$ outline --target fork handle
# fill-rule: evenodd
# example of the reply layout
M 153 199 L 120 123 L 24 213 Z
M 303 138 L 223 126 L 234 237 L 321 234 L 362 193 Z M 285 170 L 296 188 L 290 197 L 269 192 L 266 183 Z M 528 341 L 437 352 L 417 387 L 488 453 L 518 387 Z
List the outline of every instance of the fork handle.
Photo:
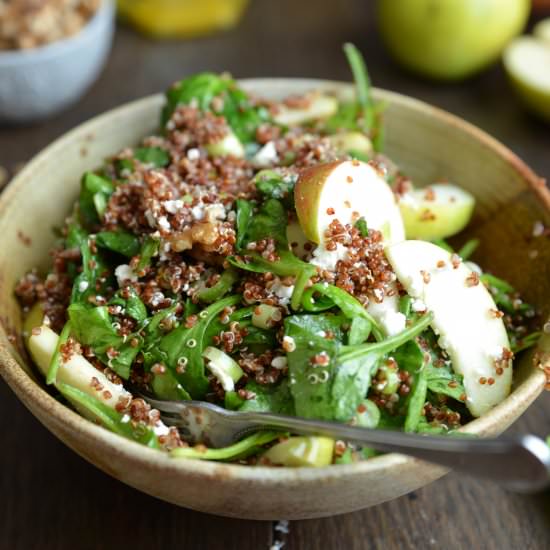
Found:
M 543 489 L 550 483 L 550 449 L 542 439 L 532 435 L 512 436 L 488 439 L 480 439 L 464 434 L 454 436 L 428 436 L 351 426 L 334 422 L 312 420 L 266 413 L 239 413 L 239 421 L 247 420 L 258 429 L 281 429 L 304 435 L 322 435 L 370 446 L 380 451 L 401 453 L 475 476 L 492 480 L 518 492 L 531 492 Z

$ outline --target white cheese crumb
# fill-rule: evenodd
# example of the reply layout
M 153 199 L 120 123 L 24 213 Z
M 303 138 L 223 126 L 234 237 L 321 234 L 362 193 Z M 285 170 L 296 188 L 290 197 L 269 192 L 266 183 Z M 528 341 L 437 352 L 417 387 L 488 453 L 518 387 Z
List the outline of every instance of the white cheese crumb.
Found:
M 198 160 L 200 157 L 200 153 L 199 149 L 195 148 L 192 148 L 187 151 L 187 158 L 190 160 Z
M 416 299 L 412 301 L 411 305 L 411 309 L 415 312 L 424 312 L 428 309 L 426 305 L 423 301 L 419 299 Z
M 349 256 L 347 248 L 340 243 L 337 243 L 337 247 L 334 251 L 330 251 L 320 245 L 313 252 L 313 258 L 308 262 L 311 264 L 321 268 L 322 269 L 330 271 L 335 271 L 338 261 L 343 260 L 347 260 Z
M 294 290 L 294 285 L 286 286 L 282 284 L 279 278 L 274 280 L 274 281 L 271 287 L 270 286 L 270 291 L 276 295 L 279 299 L 280 305 L 288 305 Z
M 145 216 L 148 223 L 151 228 L 156 228 L 156 221 L 153 213 L 151 210 L 147 209 L 145 212 Z
M 212 223 L 218 220 L 222 220 L 226 218 L 226 213 L 224 205 L 220 203 L 216 203 L 206 206 L 204 209 L 204 214 L 207 220 Z
M 205 214 L 204 206 L 201 204 L 194 206 L 191 211 L 193 218 L 197 221 L 199 221 L 203 219 Z
M 271 362 L 271 366 L 278 369 L 282 369 L 287 366 L 287 358 L 282 356 L 278 356 L 280 357 L 275 357 Z
M 181 209 L 182 209 L 184 204 L 182 200 L 167 200 L 162 203 L 162 204 L 167 212 L 171 214 L 175 214 Z
M 284 335 L 283 340 L 283 347 L 287 352 L 291 352 L 295 350 L 296 349 L 296 345 L 295 341 L 292 337 Z
M 255 167 L 260 168 L 266 168 L 278 162 L 279 159 L 275 144 L 273 141 L 269 141 L 256 153 L 252 159 L 252 163 Z
M 169 231 L 171 227 L 169 222 L 166 216 L 161 216 L 158 220 L 158 226 L 162 229 L 166 231 Z
M 137 281 L 138 277 L 128 264 L 120 264 L 115 270 L 115 274 L 119 287 L 122 287 L 125 281 L 129 280 L 133 282 Z
M 168 435 L 170 430 L 168 426 L 166 426 L 163 422 L 159 421 L 153 428 L 155 435 L 159 436 L 163 436 Z
M 78 289 L 81 292 L 85 292 L 89 286 L 89 285 L 88 281 L 83 280 L 79 282 Z
M 131 418 L 129 414 L 124 414 L 121 419 L 121 423 L 126 423 L 130 422 Z
M 385 328 L 388 336 L 392 336 L 398 334 L 406 328 L 406 316 L 400 312 L 397 312 L 390 309 L 385 309 L 381 314 L 380 318 L 380 322 Z

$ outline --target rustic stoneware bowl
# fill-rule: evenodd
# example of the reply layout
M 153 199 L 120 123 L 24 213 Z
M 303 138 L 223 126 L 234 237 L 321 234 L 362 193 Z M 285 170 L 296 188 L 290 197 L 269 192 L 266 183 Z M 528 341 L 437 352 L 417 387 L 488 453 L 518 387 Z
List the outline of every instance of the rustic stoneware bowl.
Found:
M 88 421 L 52 398 L 14 338 L 21 328 L 21 313 L 12 292 L 18 277 L 34 266 L 48 267 L 48 251 L 54 239 L 52 229 L 63 221 L 78 193 L 81 173 L 99 166 L 105 157 L 155 130 L 163 98 L 155 96 L 123 106 L 82 125 L 48 147 L 23 170 L 1 196 L 0 207 L 0 373 L 22 401 L 45 426 L 80 455 L 114 477 L 145 492 L 179 505 L 219 515 L 260 519 L 317 517 L 352 511 L 392 499 L 430 483 L 445 474 L 447 470 L 397 454 L 386 454 L 358 464 L 315 469 L 267 468 L 174 459 L 113 434 Z M 531 237 L 534 222 L 539 220 L 550 227 L 550 195 L 541 179 L 503 146 L 479 130 L 453 116 L 415 100 L 389 92 L 377 91 L 377 97 L 389 102 L 385 120 L 387 131 L 387 152 L 419 183 L 429 183 L 444 176 L 462 185 L 478 197 L 476 215 L 469 233 L 483 238 L 477 260 L 518 287 L 527 299 L 541 308 L 546 318 L 549 312 L 550 278 L 550 239 Z M 498 435 L 523 413 L 543 389 L 546 379 L 529 354 L 516 364 L 514 391 L 504 402 L 466 428 L 478 435 Z M 350 94 L 350 85 L 324 81 L 279 79 L 245 81 L 246 88 L 270 98 L 317 88 L 328 88 L 340 94 Z M 548 335 L 539 345 L 539 362 L 550 368 Z

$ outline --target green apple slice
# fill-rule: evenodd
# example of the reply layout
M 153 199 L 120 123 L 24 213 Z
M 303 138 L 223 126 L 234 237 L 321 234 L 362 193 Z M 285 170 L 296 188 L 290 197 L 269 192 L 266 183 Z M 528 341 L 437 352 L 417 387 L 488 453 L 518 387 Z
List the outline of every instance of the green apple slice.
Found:
M 513 41 L 506 49 L 504 55 L 504 65 L 511 81 L 518 95 L 528 109 L 550 121 L 550 43 L 532 37 L 524 36 Z
M 495 315 L 497 308 L 489 292 L 470 269 L 456 257 L 440 247 L 428 242 L 411 240 L 391 245 L 386 249 L 386 254 L 399 280 L 410 296 L 424 303 L 428 311 L 433 312 L 434 318 L 432 325 L 434 332 L 439 335 L 439 344 L 450 356 L 454 371 L 463 376 L 467 399 L 466 404 L 473 416 L 480 416 L 502 401 L 510 392 L 512 377 L 511 360 L 506 358 L 510 346 L 503 320 Z
M 338 152 L 345 154 L 350 154 L 357 153 L 363 155 L 370 155 L 373 151 L 373 145 L 370 139 L 363 133 L 355 131 L 351 131 L 349 132 L 338 133 L 329 136 L 329 140 L 333 146 L 337 149 Z
M 550 45 L 550 17 L 542 20 L 535 25 L 533 29 L 533 35 L 538 39 Z
M 368 227 L 382 232 L 387 242 L 398 242 L 404 239 L 404 228 L 401 214 L 394 195 L 384 178 L 369 164 L 355 160 L 353 161 L 338 161 L 314 166 L 303 171 L 300 175 L 295 188 L 295 205 L 300 224 L 307 238 L 321 245 L 324 241 L 325 233 L 332 221 L 337 220 L 342 224 L 353 224 L 361 217 L 365 218 Z
M 288 439 L 271 447 L 262 457 L 266 459 L 272 464 L 294 467 L 321 467 L 330 465 L 332 463 L 334 444 L 334 440 L 328 437 L 316 436 L 297 436 L 288 438 Z
M 57 372 L 57 380 L 75 388 L 89 395 L 114 408 L 121 398 L 131 398 L 131 394 L 127 392 L 121 384 L 113 384 L 102 372 L 97 369 L 80 354 L 73 354 L 68 361 L 62 361 Z M 51 359 L 55 351 L 59 335 L 43 324 L 38 330 L 33 331 L 28 341 L 28 348 L 32 358 L 45 377 L 48 371 Z M 95 377 L 98 382 L 91 383 Z
M 285 126 L 294 126 L 303 124 L 314 121 L 328 118 L 334 115 L 338 109 L 338 101 L 335 97 L 318 93 L 312 93 L 306 107 L 293 108 L 283 104 L 277 104 L 278 111 L 273 118 L 276 123 Z
M 418 239 L 431 240 L 449 237 L 456 234 L 466 227 L 472 216 L 475 205 L 475 199 L 471 194 L 457 186 L 450 184 L 436 183 L 424 189 L 417 189 L 409 192 L 399 198 L 399 205 L 405 226 L 405 232 L 408 239 Z

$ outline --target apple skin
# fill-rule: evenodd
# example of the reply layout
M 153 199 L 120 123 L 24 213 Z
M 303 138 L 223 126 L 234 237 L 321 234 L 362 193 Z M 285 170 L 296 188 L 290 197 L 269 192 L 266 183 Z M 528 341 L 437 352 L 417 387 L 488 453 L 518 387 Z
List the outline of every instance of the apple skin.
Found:
M 335 161 L 328 163 L 310 167 L 301 172 L 295 188 L 295 205 L 300 224 L 306 237 L 313 242 L 319 243 L 319 238 L 317 228 L 317 218 L 311 214 L 319 210 L 322 188 L 325 182 L 335 168 L 339 165 L 341 161 Z
M 442 80 L 457 80 L 472 75 L 497 60 L 507 43 L 523 30 L 530 12 L 530 0 L 378 0 L 378 17 L 381 34 L 392 55 L 404 66 L 424 76 Z
M 282 465 L 290 467 L 322 467 L 330 465 L 333 459 L 334 441 L 330 438 L 322 436 L 297 436 L 289 438 L 282 442 L 276 444 L 264 453 L 263 457 L 273 464 Z
M 405 236 L 402 218 L 393 192 L 382 176 L 370 164 L 355 160 L 342 160 L 313 166 L 302 171 L 297 181 L 294 193 L 296 211 L 299 222 L 306 237 L 317 244 L 323 244 L 325 232 L 332 220 L 339 220 L 343 225 L 353 223 L 358 217 L 364 217 L 369 228 L 381 231 L 386 241 L 393 242 L 404 240 Z

